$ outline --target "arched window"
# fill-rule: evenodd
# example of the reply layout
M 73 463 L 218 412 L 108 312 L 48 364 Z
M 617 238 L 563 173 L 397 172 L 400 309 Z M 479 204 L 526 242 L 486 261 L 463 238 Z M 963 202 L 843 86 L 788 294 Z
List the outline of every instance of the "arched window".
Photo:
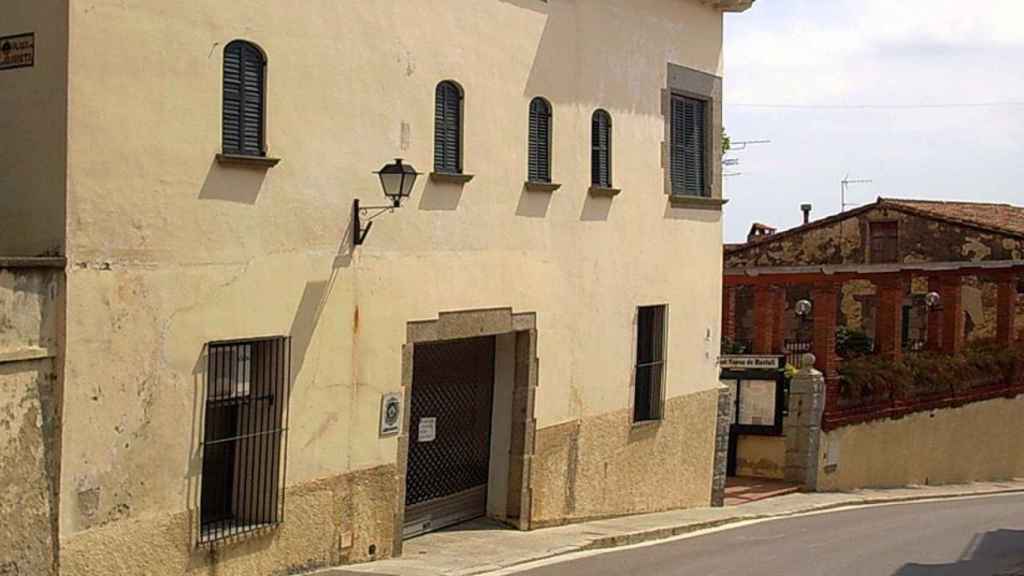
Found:
M 531 101 L 529 110 L 528 159 L 528 181 L 533 182 L 551 183 L 551 148 L 552 116 L 550 104 L 544 98 L 538 97 Z
M 452 81 L 443 81 L 436 87 L 435 118 L 435 127 L 434 170 L 439 173 L 462 174 L 462 118 L 463 96 L 461 88 Z
M 222 143 L 224 154 L 255 156 L 264 156 L 266 152 L 264 137 L 265 125 L 265 83 L 266 59 L 262 50 L 253 44 L 245 41 L 236 40 L 228 44 L 224 50 L 223 80 Z
M 612 128 L 610 115 L 605 111 L 600 109 L 594 112 L 592 120 L 592 186 L 610 188 L 612 184 L 611 163 Z

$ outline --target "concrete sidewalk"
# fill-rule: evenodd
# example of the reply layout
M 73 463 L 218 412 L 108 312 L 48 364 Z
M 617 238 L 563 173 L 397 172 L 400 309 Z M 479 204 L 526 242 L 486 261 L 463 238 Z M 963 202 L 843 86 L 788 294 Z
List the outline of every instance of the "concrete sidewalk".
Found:
M 877 490 L 864 490 L 851 493 L 796 493 L 733 507 L 691 509 L 594 521 L 528 532 L 509 530 L 489 521 L 481 520 L 406 541 L 402 558 L 317 572 L 317 576 L 350 576 L 358 574 L 379 574 L 395 576 L 466 576 L 481 574 L 570 553 L 646 542 L 750 520 L 781 517 L 842 507 L 968 496 L 977 496 L 1024 491 L 1024 478 L 1006 482 Z

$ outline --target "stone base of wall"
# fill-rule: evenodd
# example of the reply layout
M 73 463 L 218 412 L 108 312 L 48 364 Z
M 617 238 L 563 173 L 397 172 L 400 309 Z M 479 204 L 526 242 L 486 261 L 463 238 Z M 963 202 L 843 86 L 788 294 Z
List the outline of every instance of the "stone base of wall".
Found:
M 321 568 L 391 557 L 396 503 L 396 467 L 389 465 L 290 487 L 286 490 L 284 522 L 273 530 L 210 547 L 196 547 L 194 513 L 186 512 L 165 516 L 125 520 L 63 538 L 61 545 L 61 574 L 65 576 L 134 576 L 144 574 L 151 576 L 239 576 L 292 574 Z
M 625 410 L 537 430 L 531 477 L 532 510 L 531 527 L 536 528 L 606 517 L 709 505 L 711 499 L 719 389 L 666 400 L 664 420 L 656 424 L 632 425 L 630 410 Z
M 913 414 L 900 418 L 846 426 L 821 435 L 822 456 L 818 473 L 818 489 L 822 491 L 848 490 L 872 487 L 897 487 L 911 485 L 935 485 L 1002 480 L 1024 476 L 1024 450 L 1020 450 L 1020 440 L 1024 435 L 1024 395 L 1011 399 L 995 399 L 963 406 Z
M 57 477 L 56 465 L 57 407 L 57 377 L 50 359 L 22 362 L 0 363 L 0 576 L 23 575 L 45 576 L 53 573 L 54 562 L 53 549 L 56 514 L 56 487 L 52 480 Z

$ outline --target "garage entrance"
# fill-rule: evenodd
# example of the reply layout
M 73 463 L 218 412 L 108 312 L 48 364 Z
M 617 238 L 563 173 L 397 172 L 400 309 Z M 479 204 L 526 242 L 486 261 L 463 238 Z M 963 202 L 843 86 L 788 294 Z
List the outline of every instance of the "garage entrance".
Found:
M 406 478 L 405 518 L 402 535 L 407 538 L 487 515 L 487 494 L 490 466 L 492 415 L 495 383 L 495 336 L 417 344 L 413 354 L 413 373 L 408 436 L 408 458 Z

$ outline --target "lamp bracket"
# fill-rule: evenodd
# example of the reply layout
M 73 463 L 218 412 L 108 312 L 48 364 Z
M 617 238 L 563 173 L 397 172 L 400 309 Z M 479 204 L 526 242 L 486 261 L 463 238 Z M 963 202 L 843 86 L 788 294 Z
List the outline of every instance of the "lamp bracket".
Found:
M 361 207 L 359 199 L 353 199 L 353 245 L 358 246 L 363 244 L 372 227 L 374 219 L 385 213 L 391 213 L 398 207 L 397 202 L 395 204 L 386 206 L 373 206 Z

